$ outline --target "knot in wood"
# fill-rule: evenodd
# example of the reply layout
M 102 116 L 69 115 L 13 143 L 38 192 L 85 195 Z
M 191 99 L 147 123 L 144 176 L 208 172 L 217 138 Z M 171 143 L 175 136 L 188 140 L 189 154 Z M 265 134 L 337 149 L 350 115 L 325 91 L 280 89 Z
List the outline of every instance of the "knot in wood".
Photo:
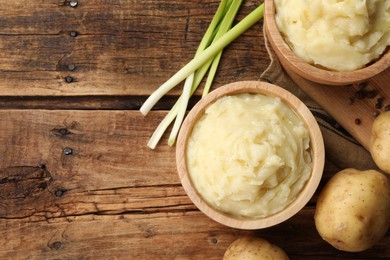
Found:
M 51 173 L 47 170 L 45 165 L 41 166 L 17 166 L 0 169 L 0 196 L 3 202 L 8 204 L 11 209 L 13 205 L 19 203 L 23 200 L 29 197 L 35 197 L 42 192 L 47 189 L 52 179 Z
M 58 250 L 62 247 L 62 243 L 59 241 L 55 241 L 57 242 L 52 243 L 50 246 L 51 249 L 54 250 Z

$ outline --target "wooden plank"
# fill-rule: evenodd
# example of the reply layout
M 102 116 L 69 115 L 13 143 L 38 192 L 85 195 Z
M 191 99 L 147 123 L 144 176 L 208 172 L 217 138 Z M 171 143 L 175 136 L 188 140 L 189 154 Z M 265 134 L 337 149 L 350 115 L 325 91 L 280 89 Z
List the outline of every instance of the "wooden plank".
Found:
M 317 193 L 305 208 L 294 217 L 282 224 L 268 229 L 249 232 L 227 228 L 209 219 L 195 208 L 182 189 L 176 171 L 173 148 L 166 146 L 166 136 L 155 152 L 146 147 L 147 140 L 167 111 L 153 111 L 145 118 L 135 111 L 149 94 L 192 57 L 200 39 L 220 1 L 215 0 L 190 1 L 120 0 L 109 1 L 101 0 L 78 1 L 78 8 L 71 8 L 68 0 L 22 1 L 3 1 L 0 7 L 0 234 L 0 259 L 194 259 L 220 259 L 230 243 L 241 235 L 248 233 L 263 237 L 282 247 L 292 259 L 390 259 L 389 247 L 390 235 L 373 248 L 365 252 L 353 254 L 337 251 L 320 239 L 314 227 L 313 216 Z M 260 23 L 231 44 L 226 50 L 214 87 L 240 80 L 257 80 L 269 63 Z M 169 109 L 181 89 L 173 90 L 155 109 Z M 339 168 L 328 161 L 319 190 Z M 257 6 L 259 1 L 244 1 L 238 20 Z M 74 78 L 70 84 L 64 81 L 67 76 Z M 70 64 L 76 65 L 74 70 L 67 69 Z M 75 38 L 69 34 L 73 31 L 78 32 Z
M 2 258 L 35 259 L 88 259 L 92 258 L 103 259 L 173 259 L 177 258 L 208 259 L 220 259 L 225 246 L 234 236 L 234 231 L 224 232 L 224 227 L 210 221 L 198 213 L 194 215 L 179 215 L 167 217 L 163 214 L 135 216 L 131 215 L 111 216 L 96 216 L 76 217 L 69 220 L 69 222 L 51 223 L 19 224 L 11 223 L 7 229 L 13 228 L 18 231 L 11 236 L 1 228 L 0 232 L 6 240 L 2 240 L 1 245 L 5 246 L 0 254 Z M 40 239 L 36 239 L 31 233 L 39 235 Z M 14 239 L 15 235 L 19 235 L 19 239 Z M 207 230 L 211 232 L 198 232 Z M 13 250 L 17 247 L 21 250 Z
M 209 219 L 199 212 L 175 213 L 162 213 L 135 215 L 136 214 L 107 215 L 103 213 L 99 215 L 72 216 L 65 219 L 31 223 L 21 223 L 17 221 L 0 222 L 0 233 L 3 238 L 0 243 L 2 247 L 0 256 L 5 259 L 64 259 L 95 258 L 102 259 L 114 257 L 118 259 L 221 259 L 225 250 L 238 237 L 249 234 L 265 238 L 270 241 L 277 244 L 287 252 L 291 259 L 384 259 L 390 255 L 387 245 L 390 241 L 388 236 L 373 248 L 361 253 L 348 253 L 338 251 L 320 239 L 315 229 L 312 217 L 314 209 L 306 208 L 297 215 L 279 226 L 257 231 L 241 231 L 225 227 Z
M 205 1 L 201 4 L 197 1 L 171 1 L 167 3 L 159 1 L 103 1 L 96 0 L 80 2 L 77 8 L 71 8 L 68 1 L 48 1 L 42 4 L 31 1 L 7 1 L 0 7 L 0 96 L 45 96 L 122 95 L 148 95 L 192 58 L 203 34 L 212 18 L 219 1 Z M 256 25 L 226 49 L 220 70 L 215 81 L 217 86 L 235 81 L 238 76 L 242 80 L 256 80 L 267 66 L 269 61 L 262 38 L 261 25 Z M 240 18 L 251 11 L 257 4 L 254 0 L 241 8 Z M 67 70 L 70 64 L 76 65 L 74 71 Z M 72 83 L 65 82 L 66 77 L 72 77 Z M 70 35 L 71 31 L 77 32 L 77 38 Z
M 250 234 L 263 237 L 281 246 L 294 259 L 354 259 L 363 258 L 376 259 L 390 257 L 388 245 L 390 238 L 389 234 L 379 245 L 365 252 L 354 254 L 339 252 L 320 239 L 314 227 L 313 214 L 316 196 L 299 214 L 282 224 L 271 228 L 249 232 L 225 227 L 209 219 L 195 208 L 183 190 L 176 172 L 174 157 L 175 150 L 164 143 L 154 151 L 146 149 L 146 141 L 166 111 L 153 111 L 146 119 L 136 111 L 24 110 L 0 110 L 0 155 L 0 233 L 1 259 L 69 259 L 88 258 L 187 259 L 220 259 L 230 243 L 241 235 Z M 336 166 L 327 161 L 322 185 L 338 170 Z M 64 155 L 64 148 L 72 148 L 73 153 Z
M 67 190 L 78 188 L 93 189 L 105 189 L 105 179 L 110 179 L 115 172 L 115 178 L 111 180 L 111 184 L 116 183 L 120 188 L 123 181 L 132 186 L 137 186 L 167 184 L 177 184 L 176 173 L 172 171 L 176 162 L 172 161 L 174 149 L 168 146 L 161 146 L 154 150 L 147 149 L 146 144 L 150 135 L 161 119 L 165 112 L 153 117 L 144 117 L 137 111 L 72 111 L 26 110 L 2 110 L 0 114 L 1 121 L 0 136 L 2 140 L 0 164 L 2 169 L 11 166 L 30 166 L 45 165 L 55 180 L 70 181 L 74 178 L 73 183 L 62 183 Z M 147 167 L 149 162 L 160 171 L 159 179 L 148 171 L 155 171 L 151 167 Z M 67 156 L 62 152 L 65 147 L 72 148 L 73 153 Z M 80 178 L 89 178 L 84 185 Z M 87 175 L 91 172 L 99 172 L 99 175 Z

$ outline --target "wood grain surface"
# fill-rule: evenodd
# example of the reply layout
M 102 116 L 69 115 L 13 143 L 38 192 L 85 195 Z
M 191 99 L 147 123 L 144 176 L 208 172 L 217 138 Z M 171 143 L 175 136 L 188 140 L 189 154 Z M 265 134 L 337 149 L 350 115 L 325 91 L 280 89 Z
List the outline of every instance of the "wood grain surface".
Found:
M 0 233 L 3 238 L 0 243 L 2 249 L 0 255 L 6 259 L 46 259 L 103 258 L 113 256 L 122 259 L 129 257 L 138 257 L 142 259 L 159 258 L 220 259 L 229 244 L 240 235 L 252 234 L 264 237 L 283 247 L 293 259 L 312 259 L 317 256 L 326 259 L 357 257 L 377 257 L 379 248 L 381 255 L 390 253 L 387 248 L 388 236 L 375 248 L 359 254 L 341 253 L 323 242 L 315 230 L 313 218 L 316 195 L 308 205 L 295 217 L 275 227 L 250 232 L 242 231 L 220 225 L 199 212 L 186 195 L 180 183 L 175 164 L 175 149 L 161 144 L 154 152 L 144 146 L 150 133 L 165 113 L 156 111 L 146 120 L 136 111 L 66 110 L 0 110 L 0 137 L 1 146 L 0 176 L 1 184 Z M 338 168 L 327 161 L 323 182 L 327 181 Z
M 36 96 L 131 95 L 148 95 L 193 57 L 200 41 L 219 4 L 217 0 L 200 2 L 190 1 L 102 1 L 98 0 L 80 1 L 77 8 L 71 8 L 68 1 L 50 0 L 40 4 L 35 1 L 9 1 L 0 7 L 0 88 L 1 96 Z M 259 36 L 259 26 L 257 30 L 251 30 L 235 42 L 233 47 L 227 50 L 221 70 L 225 79 L 217 78 L 216 85 L 238 79 L 252 79 L 259 76 L 258 65 L 267 66 L 267 57 L 264 52 L 264 43 Z M 242 8 L 240 17 L 257 7 L 256 1 L 248 1 Z M 72 77 L 73 81 L 69 83 L 65 82 L 65 77 Z M 71 71 L 67 68 L 71 64 L 75 65 L 75 69 Z M 71 32 L 77 32 L 77 37 L 71 37 Z M 174 90 L 172 94 L 180 93 Z
M 25 1 L 2 1 L 0 8 L 0 259 L 221 259 L 228 245 L 243 234 L 250 234 L 263 237 L 283 248 L 292 259 L 386 259 L 390 258 L 389 235 L 373 248 L 361 253 L 346 253 L 334 249 L 320 238 L 314 227 L 313 215 L 317 193 L 299 214 L 275 227 L 253 231 L 243 231 L 223 226 L 213 221 L 196 209 L 181 187 L 175 164 L 175 149 L 166 145 L 166 135 L 156 150 L 147 149 L 146 144 L 153 131 L 177 97 L 180 87 L 163 99 L 146 118 L 137 110 L 151 92 L 191 58 L 218 5 L 218 0 L 190 1 L 79 0 L 77 8 L 71 8 L 69 0 Z M 261 22 L 230 45 L 225 51 L 214 87 L 241 80 L 257 80 L 270 62 L 265 48 Z M 339 167 L 327 159 L 320 189 Z M 258 5 L 259 1 L 244 1 L 238 20 Z M 191 106 L 199 99 L 198 95 L 191 102 Z M 71 32 L 77 32 L 76 37 L 71 36 Z

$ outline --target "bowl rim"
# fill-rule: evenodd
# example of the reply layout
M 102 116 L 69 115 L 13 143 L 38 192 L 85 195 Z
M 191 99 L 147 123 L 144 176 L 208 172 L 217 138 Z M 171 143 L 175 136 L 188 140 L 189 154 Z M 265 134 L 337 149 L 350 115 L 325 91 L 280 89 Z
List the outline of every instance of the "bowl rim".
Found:
M 319 126 L 315 118 L 306 105 L 299 99 L 287 90 L 273 84 L 260 81 L 240 81 L 225 85 L 211 92 L 197 103 L 191 110 L 184 121 L 179 134 L 176 149 L 176 162 L 178 174 L 182 185 L 188 196 L 198 209 L 210 218 L 217 222 L 230 227 L 249 230 L 266 228 L 280 223 L 292 217 L 302 209 L 313 196 L 319 184 L 322 177 L 325 160 L 325 151 L 323 139 Z M 270 96 L 277 96 L 286 104 L 293 109 L 298 116 L 305 124 L 309 132 L 311 143 L 312 156 L 313 166 L 311 176 L 296 199 L 292 202 L 283 210 L 268 217 L 253 219 L 233 216 L 222 212 L 214 208 L 204 201 L 193 185 L 187 169 L 186 157 L 187 141 L 198 119 L 204 114 L 207 107 L 223 96 L 239 94 L 242 93 L 258 93 Z
M 308 63 L 294 53 L 284 39 L 279 30 L 276 24 L 275 17 L 275 9 L 274 0 L 265 0 L 264 22 L 265 32 L 272 47 L 283 66 L 288 68 L 300 76 L 314 82 L 329 85 L 337 85 L 342 86 L 364 81 L 388 69 L 390 65 L 390 48 L 388 47 L 382 55 L 374 62 L 363 68 L 352 71 L 334 71 L 320 68 Z

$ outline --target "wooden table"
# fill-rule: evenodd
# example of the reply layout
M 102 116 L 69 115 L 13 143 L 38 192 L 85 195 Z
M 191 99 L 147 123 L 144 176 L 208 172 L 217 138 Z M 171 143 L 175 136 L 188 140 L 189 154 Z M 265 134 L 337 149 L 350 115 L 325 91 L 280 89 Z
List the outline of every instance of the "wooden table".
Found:
M 147 117 L 141 116 L 138 109 L 147 96 L 191 58 L 218 5 L 218 0 L 192 1 L 162 0 L 127 1 L 123 0 L 79 0 L 76 8 L 70 7 L 70 0 L 16 1 L 2 1 L 0 8 L 0 259 L 221 259 L 229 244 L 242 235 L 251 234 L 263 237 L 283 248 L 292 259 L 385 259 L 390 257 L 390 235 L 374 248 L 361 253 L 348 253 L 337 251 L 321 239 L 314 227 L 313 216 L 316 196 L 299 214 L 284 223 L 268 229 L 253 231 L 241 231 L 223 226 L 211 220 L 196 209 L 182 189 L 175 167 L 175 148 L 166 144 L 166 136 L 156 150 L 150 150 L 146 144 L 153 131 L 180 93 L 180 88 L 166 96 Z M 258 23 L 226 49 L 214 87 L 241 80 L 257 80 L 269 63 L 262 32 L 262 24 Z M 244 1 L 238 20 L 255 8 L 260 1 Z M 323 183 L 340 168 L 327 160 Z

